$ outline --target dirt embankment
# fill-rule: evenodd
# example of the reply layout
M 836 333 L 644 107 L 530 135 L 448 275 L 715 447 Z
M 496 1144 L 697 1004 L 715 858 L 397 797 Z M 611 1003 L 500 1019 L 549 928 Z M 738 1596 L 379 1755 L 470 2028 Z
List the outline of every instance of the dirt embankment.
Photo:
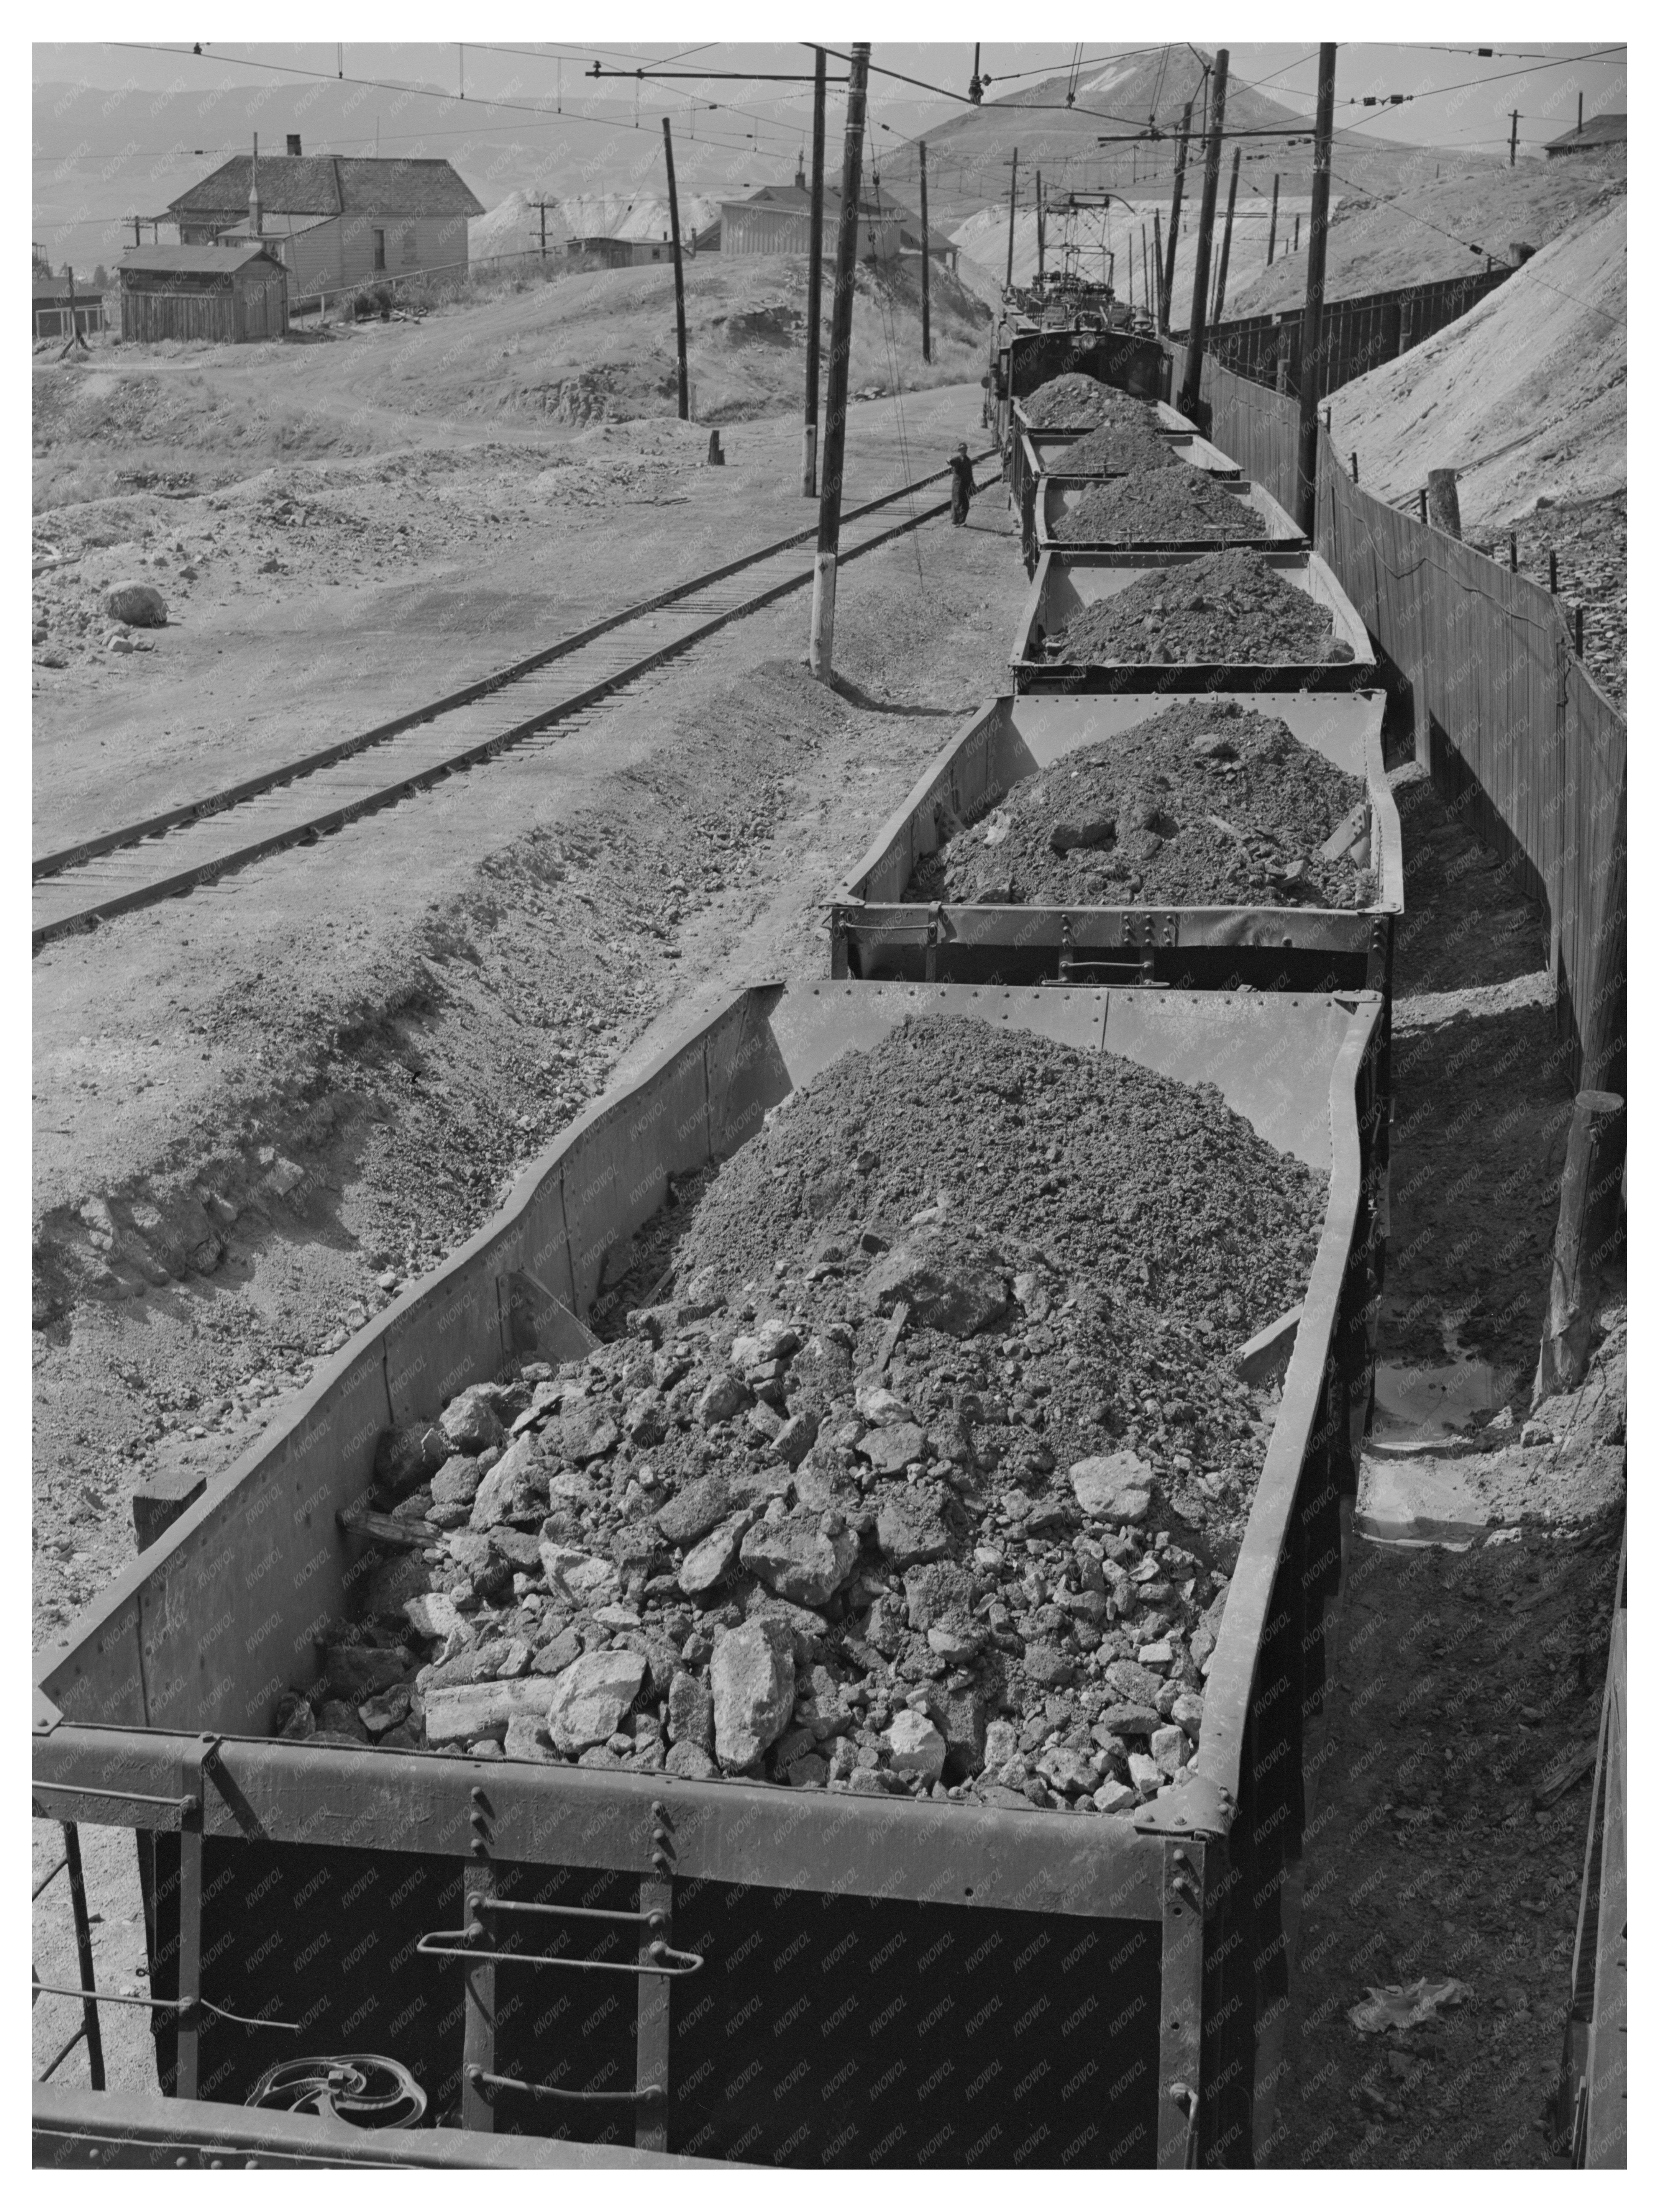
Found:
M 1327 297 L 1332 300 L 1458 276 L 1485 266 L 1468 249 L 1476 242 L 1498 262 L 1506 259 L 1511 240 L 1542 248 L 1575 222 L 1605 185 L 1622 180 L 1626 165 L 1624 149 L 1553 161 L 1528 157 L 1512 168 L 1498 160 L 1474 167 L 1449 164 L 1444 176 L 1437 150 L 1425 148 L 1366 189 L 1339 191 L 1327 240 Z M 1302 307 L 1307 283 L 1307 225 L 1304 216 L 1301 252 L 1287 253 L 1287 227 L 1281 226 L 1275 263 L 1231 293 L 1225 310 L 1228 319 Z
M 1626 196 L 1622 179 L 1606 184 L 1570 225 L 1473 310 L 1414 349 L 1332 394 L 1332 438 L 1340 453 L 1358 451 L 1361 483 L 1389 499 L 1409 498 L 1434 467 L 1455 468 L 1463 525 L 1504 525 L 1544 497 L 1554 501 L 1600 498 L 1623 489 L 1626 478 Z

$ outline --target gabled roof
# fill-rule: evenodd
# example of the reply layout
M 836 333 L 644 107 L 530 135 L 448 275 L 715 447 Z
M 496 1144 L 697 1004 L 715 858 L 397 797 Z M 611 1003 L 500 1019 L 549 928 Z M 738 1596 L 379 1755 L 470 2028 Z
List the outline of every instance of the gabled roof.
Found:
M 721 207 L 772 205 L 792 211 L 811 210 L 811 193 L 810 188 L 791 184 L 766 185 L 738 199 L 721 200 Z M 878 207 L 875 198 L 864 198 L 860 201 L 860 215 L 906 220 L 907 211 L 884 192 Z M 823 206 L 826 217 L 839 215 L 841 193 L 826 182 L 823 191 Z
M 262 210 L 274 214 L 408 216 L 482 215 L 483 207 L 448 161 L 438 158 L 260 155 L 258 166 L 258 192 Z M 174 218 L 225 215 L 235 220 L 246 214 L 252 178 L 252 156 L 236 155 L 168 205 L 167 214 Z
M 1547 151 L 1575 147 L 1626 143 L 1627 137 L 1627 115 L 1623 112 L 1605 112 L 1588 118 L 1582 128 L 1570 131 L 1547 143 Z
M 228 274 L 261 259 L 281 270 L 282 261 L 264 246 L 248 244 L 238 246 L 204 245 L 141 246 L 125 249 L 118 265 L 122 272 Z

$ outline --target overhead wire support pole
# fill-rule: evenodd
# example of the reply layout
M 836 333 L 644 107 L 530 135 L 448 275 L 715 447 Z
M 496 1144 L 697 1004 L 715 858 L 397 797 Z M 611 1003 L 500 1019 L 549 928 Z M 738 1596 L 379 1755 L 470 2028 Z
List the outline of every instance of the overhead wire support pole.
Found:
M 1016 195 L 1017 189 L 1018 149 L 1015 146 L 1012 156 L 1006 266 L 1004 291 L 1012 290 L 1014 251 Z
M 1331 171 L 1336 46 L 1321 44 L 1310 217 L 1309 264 L 1304 316 L 1300 380 L 1297 507 L 1297 526 L 1311 542 L 1315 532 L 1321 337 L 1326 271 L 1326 246 Z
M 849 76 L 823 447 L 823 484 L 814 570 L 809 652 L 810 672 L 819 680 L 829 681 L 832 673 L 834 620 L 842 482 L 861 162 L 870 46 L 864 42 L 853 46 Z
M 1214 90 L 1206 154 L 1191 318 L 1188 337 L 1187 360 L 1178 405 L 1181 412 L 1191 417 L 1199 404 L 1206 327 L 1212 241 L 1219 181 L 1220 157 L 1230 56 L 1227 49 L 1218 49 L 1214 64 Z
M 1270 267 L 1273 262 L 1277 228 L 1279 189 L 1279 174 L 1275 173 L 1273 179 L 1272 204 L 1267 246 L 1267 264 Z
M 1242 150 L 1239 146 L 1235 145 L 1212 313 L 1212 322 L 1218 323 L 1222 316 L 1227 279 Z
M 826 58 L 824 49 L 816 48 L 813 82 L 811 194 L 808 283 L 808 314 L 803 456 L 803 495 L 811 498 L 817 495 L 817 430 L 822 304 Z
M 1161 292 L 1160 334 L 1168 336 L 1170 325 L 1178 231 L 1194 102 L 1189 99 L 1184 109 L 1174 175 L 1169 234 L 1165 247 Z
M 670 118 L 662 118 L 671 222 L 672 241 L 676 301 L 678 368 L 678 410 L 679 420 L 689 420 L 689 390 L 684 271 Z
M 922 240 L 921 275 L 921 337 L 924 364 L 932 364 L 929 281 L 930 241 L 927 174 L 927 150 L 925 140 L 918 140 L 921 213 Z

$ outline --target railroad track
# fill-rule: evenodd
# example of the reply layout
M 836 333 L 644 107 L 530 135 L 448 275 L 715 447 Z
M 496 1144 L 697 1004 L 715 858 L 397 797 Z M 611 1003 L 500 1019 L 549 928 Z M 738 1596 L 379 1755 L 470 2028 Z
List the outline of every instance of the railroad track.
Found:
M 811 582 L 816 525 L 702 574 L 561 638 L 535 653 L 398 718 L 141 821 L 101 833 L 33 860 L 32 951 L 118 915 L 188 893 L 289 848 L 310 843 L 520 744 L 602 702 L 732 622 L 767 606 Z M 852 560 L 947 512 L 948 501 L 929 505 L 892 524 L 884 511 L 950 473 L 947 468 L 905 484 L 844 514 L 840 561 Z

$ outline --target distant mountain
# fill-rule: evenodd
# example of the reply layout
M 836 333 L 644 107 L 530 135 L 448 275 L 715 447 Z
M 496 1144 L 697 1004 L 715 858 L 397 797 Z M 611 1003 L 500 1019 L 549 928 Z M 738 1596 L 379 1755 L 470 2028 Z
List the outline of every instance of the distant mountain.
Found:
M 1011 159 L 1018 149 L 1018 200 L 1032 207 L 1037 171 L 1049 198 L 1067 190 L 1123 190 L 1168 202 L 1183 108 L 1192 100 L 1194 145 L 1188 156 L 1188 190 L 1195 192 L 1202 176 L 1197 142 L 1205 121 L 1208 50 L 1173 44 L 1157 52 L 1115 60 L 1084 76 L 1068 107 L 1069 79 L 1063 73 L 957 112 L 949 121 L 926 133 L 930 216 L 951 232 L 982 208 L 1007 205 Z M 1282 193 L 1306 197 L 1311 183 L 1311 117 L 1235 76 L 1229 76 L 1225 129 L 1288 134 L 1242 142 L 1241 187 L 1280 174 Z M 1424 149 L 1364 133 L 1336 131 L 1333 165 L 1348 177 L 1347 188 L 1383 189 L 1401 165 L 1421 163 Z M 882 158 L 882 179 L 914 203 L 919 198 L 918 155 L 908 145 Z M 1223 197 L 1231 155 L 1231 141 L 1224 150 Z M 1448 156 L 1462 173 L 1476 158 Z M 1156 141 L 1137 137 L 1154 125 L 1164 136 Z

